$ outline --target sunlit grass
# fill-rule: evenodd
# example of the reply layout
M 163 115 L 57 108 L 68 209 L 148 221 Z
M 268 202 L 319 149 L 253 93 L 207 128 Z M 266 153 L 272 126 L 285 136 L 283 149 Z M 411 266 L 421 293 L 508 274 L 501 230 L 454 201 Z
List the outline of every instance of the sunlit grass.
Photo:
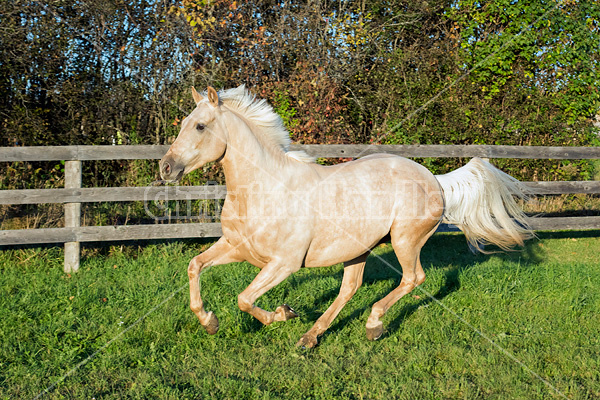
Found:
M 378 342 L 367 342 L 364 325 L 372 304 L 399 284 L 400 276 L 385 263 L 398 264 L 389 245 L 378 247 L 368 262 L 363 286 L 340 314 L 315 350 L 307 352 L 295 348 L 295 343 L 336 297 L 341 279 L 342 266 L 300 271 L 259 300 L 259 306 L 272 310 L 281 303 L 288 303 L 301 315 L 298 319 L 265 327 L 237 308 L 237 297 L 258 271 L 248 263 L 214 267 L 201 276 L 202 292 L 207 308 L 219 315 L 221 329 L 214 337 L 206 334 L 188 307 L 187 264 L 206 244 L 190 242 L 86 250 L 80 272 L 69 276 L 62 273 L 62 251 L 58 248 L 11 250 L 0 252 L 0 398 L 33 398 L 55 382 L 60 381 L 44 398 L 274 398 L 376 398 L 427 399 L 450 398 L 559 398 L 555 389 L 570 398 L 600 398 L 600 239 L 598 233 L 543 233 L 522 252 L 486 256 L 470 254 L 461 234 L 435 234 L 421 256 L 428 277 L 423 286 L 398 302 L 384 318 L 386 333 Z M 94 357 L 62 381 L 62 376 L 100 349 Z

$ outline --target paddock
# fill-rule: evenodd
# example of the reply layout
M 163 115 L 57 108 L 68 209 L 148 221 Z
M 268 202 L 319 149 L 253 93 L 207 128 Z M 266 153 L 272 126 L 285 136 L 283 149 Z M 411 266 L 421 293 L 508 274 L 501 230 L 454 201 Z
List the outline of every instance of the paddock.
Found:
M 201 275 L 202 294 L 220 318 L 222 329 L 214 336 L 208 335 L 189 311 L 187 267 L 189 259 L 210 246 L 221 233 L 216 223 L 80 227 L 75 212 L 71 222 L 60 228 L 0 232 L 2 236 L 0 299 L 2 343 L 0 396 L 10 398 L 98 398 L 102 397 L 165 398 L 401 398 L 594 398 L 600 396 L 600 327 L 596 317 L 600 304 L 599 217 L 536 218 L 537 239 L 528 241 L 523 251 L 487 255 L 470 253 L 461 233 L 444 231 L 433 236 L 423 249 L 422 260 L 428 279 L 385 316 L 385 334 L 377 343 L 364 340 L 364 325 L 372 304 L 399 284 L 398 266 L 390 244 L 377 247 L 367 261 L 364 284 L 340 314 L 317 348 L 308 352 L 294 347 L 296 340 L 325 311 L 338 292 L 343 266 L 299 271 L 259 300 L 262 307 L 273 309 L 282 302 L 291 304 L 301 317 L 266 328 L 237 308 L 236 298 L 258 271 L 248 263 L 226 265 L 209 270 Z M 34 204 L 52 201 L 65 204 L 65 216 L 83 202 L 141 200 L 169 193 L 169 199 L 218 199 L 224 197 L 225 187 L 79 188 L 77 187 L 24 191 L 2 191 L 0 198 L 4 204 Z M 104 157 L 160 159 L 166 146 L 114 146 L 87 148 L 82 146 L 50 149 L 1 149 L 1 161 L 62 159 L 75 164 Z M 413 157 L 447 156 L 526 157 L 600 158 L 598 148 L 519 149 L 490 146 L 435 147 L 419 146 L 375 147 Z M 528 186 L 540 193 L 600 193 L 598 182 L 528 182 Z M 297 146 L 318 157 L 352 157 L 370 149 L 357 146 Z M 64 260 L 77 260 L 66 274 Z
M 538 232 L 539 240 L 530 241 L 523 252 L 490 255 L 470 254 L 461 233 L 440 233 L 433 236 L 423 250 L 422 259 L 428 278 L 423 285 L 396 305 L 385 318 L 386 333 L 378 342 L 365 341 L 364 328 L 372 303 L 399 284 L 400 276 L 385 264 L 397 265 L 390 245 L 379 246 L 367 262 L 364 285 L 346 306 L 316 349 L 306 353 L 293 345 L 335 299 L 341 279 L 342 265 L 301 271 L 261 298 L 260 305 L 271 309 L 285 301 L 294 307 L 301 317 L 265 328 L 253 318 L 237 309 L 236 295 L 252 280 L 258 270 L 247 263 L 214 267 L 201 276 L 203 294 L 221 320 L 221 329 L 214 337 L 207 334 L 190 311 L 186 269 L 189 259 L 210 244 L 210 239 L 138 246 L 106 246 L 83 255 L 79 273 L 66 275 L 62 270 L 62 247 L 0 251 L 1 367 L 0 397 L 12 398 L 78 398 L 316 398 L 428 399 L 449 398 L 597 398 L 600 394 L 600 324 L 596 323 L 600 300 L 599 231 Z

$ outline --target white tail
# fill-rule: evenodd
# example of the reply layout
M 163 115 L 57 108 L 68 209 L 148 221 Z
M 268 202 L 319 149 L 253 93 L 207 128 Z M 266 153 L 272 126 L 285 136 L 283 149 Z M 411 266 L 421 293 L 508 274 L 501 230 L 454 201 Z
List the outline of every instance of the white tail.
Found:
M 527 198 L 522 184 L 518 180 L 499 170 L 487 162 L 479 158 L 473 158 L 468 164 L 448 174 L 436 176 L 443 190 L 445 203 L 444 222 L 453 224 L 463 231 L 469 243 L 476 249 L 482 251 L 480 245 L 487 243 L 494 244 L 507 251 L 516 245 L 523 245 L 525 239 L 531 238 L 533 234 L 528 225 L 526 216 L 515 201 L 513 195 L 522 198 Z

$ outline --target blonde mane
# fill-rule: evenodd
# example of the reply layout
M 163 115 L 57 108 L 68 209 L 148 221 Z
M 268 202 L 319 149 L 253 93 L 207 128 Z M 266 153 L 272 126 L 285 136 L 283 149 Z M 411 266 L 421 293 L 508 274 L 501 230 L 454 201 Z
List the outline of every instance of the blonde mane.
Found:
M 245 88 L 245 84 L 238 87 L 219 92 L 219 99 L 227 106 L 240 114 L 259 129 L 254 133 L 262 138 L 266 139 L 267 143 L 273 144 L 281 150 L 288 157 L 302 162 L 309 163 L 314 162 L 314 158 L 310 156 L 303 151 L 288 151 L 291 143 L 288 132 L 284 126 L 281 118 L 268 103 L 265 99 L 258 99 Z

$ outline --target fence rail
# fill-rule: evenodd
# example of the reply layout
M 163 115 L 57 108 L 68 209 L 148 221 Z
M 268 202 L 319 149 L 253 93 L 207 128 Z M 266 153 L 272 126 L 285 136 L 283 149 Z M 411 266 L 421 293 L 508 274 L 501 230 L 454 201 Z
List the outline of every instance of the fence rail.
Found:
M 178 186 L 120 187 L 98 188 L 76 188 L 7 190 L 0 191 L 0 204 L 30 204 L 65 203 L 78 202 L 82 203 L 105 202 L 142 201 L 150 198 L 155 199 L 162 197 L 169 200 L 224 199 L 226 195 L 226 185 L 210 185 L 208 186 Z
M 222 235 L 220 223 L 193 223 L 171 224 L 143 225 L 99 226 L 31 229 L 11 230 L 0 230 L 0 243 L 5 246 L 18 245 L 26 245 L 54 243 L 120 241 L 166 239 L 216 238 Z M 564 230 L 583 230 L 600 229 L 600 216 L 588 216 L 586 217 L 571 217 L 533 218 L 531 222 L 531 228 L 538 231 L 559 229 Z M 458 231 L 454 226 L 442 225 L 438 231 Z
M 422 157 L 443 158 L 466 157 L 538 159 L 600 159 L 600 147 L 518 146 L 490 145 L 356 145 L 352 144 L 332 145 L 307 145 L 293 144 L 290 150 L 302 150 L 315 157 L 332 158 L 359 157 L 376 153 L 386 153 L 415 158 Z M 161 159 L 168 149 L 169 145 L 152 145 L 118 146 L 104 145 L 100 146 L 41 146 L 0 148 L 0 162 L 23 161 L 42 161 L 75 160 L 81 161 L 129 159 Z
M 81 161 L 128 159 L 160 159 L 166 152 L 169 146 L 157 145 L 153 146 L 61 146 L 0 148 L 0 162 L 45 161 L 65 160 L 65 188 L 50 189 L 0 190 L 0 204 L 33 204 L 56 203 L 65 204 L 65 228 L 55 228 L 14 230 L 0 230 L 0 245 L 20 245 L 48 243 L 65 243 L 65 272 L 76 271 L 79 265 L 79 243 L 85 242 L 212 237 L 221 237 L 220 223 L 195 223 L 80 227 L 81 203 L 96 202 L 143 201 L 149 199 L 180 200 L 223 199 L 226 195 L 226 187 L 222 185 L 161 187 L 129 187 L 81 188 Z M 413 158 L 426 157 L 439 158 L 462 157 L 544 159 L 600 159 L 600 147 L 552 147 L 530 146 L 458 145 L 293 145 L 291 150 L 303 150 L 312 156 L 324 158 L 351 158 L 377 153 L 389 153 Z M 600 194 L 600 181 L 581 181 L 577 182 L 525 182 L 530 193 L 539 195 L 556 194 Z M 600 229 L 600 217 L 581 217 L 534 218 L 532 222 L 532 228 L 538 230 L 569 229 Z
M 141 201 L 151 198 L 155 199 L 161 196 L 170 200 L 224 199 L 227 193 L 226 186 L 221 185 L 209 186 L 141 187 L 78 188 L 40 189 L 5 190 L 0 191 L 0 204 L 54 204 L 80 202 L 80 203 L 109 202 Z M 600 194 L 600 181 L 580 181 L 562 182 L 557 181 L 553 182 L 523 182 L 527 188 L 529 194 L 536 195 L 579 194 Z
M 100 226 L 53 228 L 10 230 L 0 230 L 0 244 L 5 245 L 24 245 L 50 243 L 119 241 L 130 240 L 168 239 L 189 238 L 218 237 L 222 235 L 220 223 L 185 223 L 181 224 L 122 225 L 118 226 Z

